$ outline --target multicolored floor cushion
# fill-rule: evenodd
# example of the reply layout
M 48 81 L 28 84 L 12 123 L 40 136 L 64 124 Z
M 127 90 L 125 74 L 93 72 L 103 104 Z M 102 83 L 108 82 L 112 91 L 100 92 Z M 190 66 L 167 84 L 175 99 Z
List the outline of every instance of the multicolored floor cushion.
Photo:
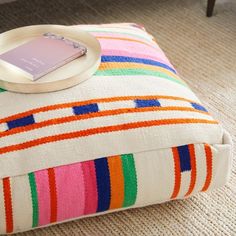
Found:
M 9 233 L 27 230 L 90 215 L 159 203 L 170 200 L 188 197 L 200 191 L 207 191 L 224 185 L 228 179 L 231 160 L 231 141 L 229 136 L 203 106 L 188 86 L 179 76 L 151 35 L 137 24 L 110 24 L 108 25 L 83 25 L 77 27 L 92 33 L 99 39 L 102 49 L 102 63 L 96 74 L 89 80 L 73 88 L 53 93 L 31 95 L 12 93 L 1 90 L 0 99 L 0 233 Z

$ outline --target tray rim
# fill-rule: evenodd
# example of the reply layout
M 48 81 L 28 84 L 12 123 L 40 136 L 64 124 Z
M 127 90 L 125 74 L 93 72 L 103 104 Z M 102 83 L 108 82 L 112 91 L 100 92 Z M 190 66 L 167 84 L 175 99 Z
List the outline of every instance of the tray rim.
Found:
M 0 78 L 0 87 L 10 92 L 27 93 L 40 93 L 57 91 L 65 89 L 72 87 L 89 78 L 95 73 L 100 64 L 101 60 L 101 46 L 99 42 L 93 35 L 86 31 L 79 28 L 78 29 L 74 26 L 61 25 L 51 24 L 41 24 L 39 25 L 33 25 L 25 26 L 9 30 L 0 34 L 0 48 L 4 43 L 4 41 L 10 39 L 11 35 L 19 32 L 20 33 L 25 30 L 29 31 L 32 30 L 36 30 L 42 27 L 42 28 L 46 27 L 58 30 L 68 29 L 72 32 L 77 33 L 82 33 L 94 41 L 96 48 L 97 54 L 96 59 L 93 64 L 78 73 L 66 78 L 61 79 L 61 78 L 54 81 L 45 81 L 39 80 L 34 82 L 29 80 L 28 82 L 24 82 L 20 81 L 16 82 L 8 81 L 6 79 Z M 39 35 L 39 33 L 30 32 L 30 38 Z M 65 82 L 65 86 L 56 86 L 56 84 L 60 84 Z M 41 88 L 47 86 L 49 84 L 50 88 Z M 20 37 L 20 39 L 24 39 L 26 37 Z M 23 85 L 26 88 L 22 88 Z M 53 85 L 56 88 L 52 88 Z M 16 41 L 18 41 L 18 37 Z M 1 70 L 0 75 L 1 77 Z

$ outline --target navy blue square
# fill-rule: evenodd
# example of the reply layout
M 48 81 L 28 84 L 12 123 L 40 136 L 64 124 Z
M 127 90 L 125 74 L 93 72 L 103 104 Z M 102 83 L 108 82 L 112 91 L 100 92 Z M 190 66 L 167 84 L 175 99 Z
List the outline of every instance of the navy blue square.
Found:
M 139 99 L 135 100 L 135 103 L 137 108 L 146 107 L 158 107 L 160 106 L 160 102 L 157 100 L 151 99 L 153 100 L 144 100 Z
M 195 103 L 191 103 L 192 107 L 198 110 L 199 110 L 207 112 L 207 111 L 202 105 Z
M 35 122 L 33 115 L 29 115 L 31 116 L 28 116 L 21 118 L 10 121 L 7 122 L 8 128 L 11 129 L 19 127 L 21 127 L 29 125 L 36 123 Z
M 98 106 L 95 102 L 95 104 L 90 104 L 86 105 L 78 106 L 73 107 L 73 111 L 75 115 L 79 115 L 91 113 L 100 111 L 99 110 Z

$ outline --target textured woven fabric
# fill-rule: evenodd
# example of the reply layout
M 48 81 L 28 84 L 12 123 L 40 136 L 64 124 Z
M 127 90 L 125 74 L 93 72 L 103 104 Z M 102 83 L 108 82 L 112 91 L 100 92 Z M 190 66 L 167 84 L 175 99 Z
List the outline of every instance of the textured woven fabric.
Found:
M 0 176 L 2 180 L 0 186 L 0 214 L 1 218 L 0 229 L 2 233 L 20 231 L 106 211 L 113 211 L 130 207 L 138 207 L 180 198 L 184 198 L 200 191 L 205 191 L 224 185 L 228 178 L 231 160 L 231 141 L 217 121 L 212 118 L 184 81 L 179 78 L 178 74 L 151 36 L 143 28 L 135 24 L 111 24 L 109 25 L 91 25 L 77 26 L 95 35 L 100 41 L 102 48 L 102 63 L 96 74 L 89 80 L 75 87 L 56 93 L 27 95 L 15 94 L 5 91 L 0 92 L 1 105 L 0 130 Z

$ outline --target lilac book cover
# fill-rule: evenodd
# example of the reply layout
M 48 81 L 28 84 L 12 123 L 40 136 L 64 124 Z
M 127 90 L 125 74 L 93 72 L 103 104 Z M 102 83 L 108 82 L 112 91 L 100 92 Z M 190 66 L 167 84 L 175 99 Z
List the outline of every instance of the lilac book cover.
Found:
M 28 78 L 34 81 L 63 65 L 85 54 L 87 50 L 86 47 L 77 42 L 73 41 L 69 39 L 65 39 L 63 36 L 59 36 L 52 33 L 45 33 L 45 34 L 34 39 L 17 47 L 6 52 L 0 55 L 0 61 L 8 64 L 9 65 L 13 65 L 12 69 L 17 69 L 21 72 Z

